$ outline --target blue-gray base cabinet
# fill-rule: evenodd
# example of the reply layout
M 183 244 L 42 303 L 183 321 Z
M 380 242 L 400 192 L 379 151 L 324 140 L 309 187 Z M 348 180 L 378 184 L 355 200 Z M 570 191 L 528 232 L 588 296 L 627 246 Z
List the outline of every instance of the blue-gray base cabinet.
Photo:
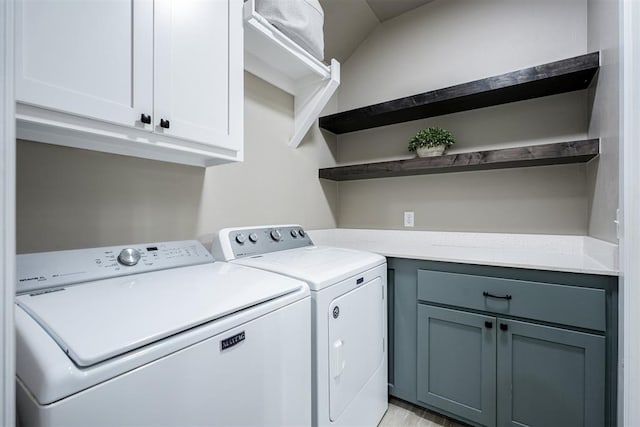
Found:
M 391 395 L 475 425 L 488 426 L 615 426 L 617 338 L 617 277 L 412 260 L 390 258 L 389 263 L 389 378 Z

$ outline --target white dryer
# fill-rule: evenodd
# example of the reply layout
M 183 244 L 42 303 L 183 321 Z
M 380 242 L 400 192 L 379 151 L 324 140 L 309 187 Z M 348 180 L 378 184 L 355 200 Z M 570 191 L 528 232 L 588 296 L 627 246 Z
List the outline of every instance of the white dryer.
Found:
M 21 255 L 17 257 L 16 337 L 17 355 L 17 404 L 20 421 L 24 426 L 208 426 L 307 425 L 311 422 L 310 301 L 308 285 L 301 281 L 237 265 L 216 262 L 198 241 L 180 241 Z
M 382 256 L 368 252 L 332 247 L 315 246 L 301 227 L 296 225 L 226 228 L 218 233 L 212 244 L 212 253 L 216 258 L 281 274 L 306 281 L 311 289 L 312 302 L 313 406 L 313 426 L 376 426 L 388 408 L 387 359 L 387 311 L 386 307 L 387 277 L 386 259 Z

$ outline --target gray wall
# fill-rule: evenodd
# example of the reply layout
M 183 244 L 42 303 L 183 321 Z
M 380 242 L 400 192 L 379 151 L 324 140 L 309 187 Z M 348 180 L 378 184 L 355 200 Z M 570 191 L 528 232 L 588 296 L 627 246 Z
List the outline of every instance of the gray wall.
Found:
M 590 195 L 589 200 L 589 224 L 588 235 L 617 243 L 615 220 L 619 191 L 619 144 L 620 84 L 619 43 L 619 2 L 611 0 L 590 0 L 588 12 L 588 50 L 601 52 L 601 66 L 598 77 L 598 83 L 590 93 L 593 108 L 590 122 L 589 135 L 593 137 L 599 137 L 601 141 L 601 154 L 597 160 L 588 165 L 588 174 Z
M 544 1 L 504 0 L 437 0 L 414 11 L 382 24 L 343 65 L 338 102 L 339 111 L 469 81 L 522 68 L 587 53 L 587 0 Z M 402 228 L 402 211 L 415 211 L 416 229 L 436 230 L 569 234 L 586 234 L 589 227 L 589 192 L 585 166 L 571 165 L 497 171 L 472 172 L 339 183 L 339 223 L 340 227 Z M 406 149 L 407 141 L 418 129 L 433 125 L 450 129 L 458 141 L 451 152 L 526 145 L 586 138 L 589 127 L 590 97 L 585 91 L 433 118 L 338 136 L 338 160 L 340 164 L 413 157 Z
M 243 163 L 211 167 L 206 170 L 198 219 L 198 234 L 209 233 L 224 227 L 263 224 L 299 223 L 308 228 L 332 228 L 336 226 L 337 204 L 337 183 L 318 180 L 318 169 L 335 165 L 335 136 L 323 135 L 315 124 L 297 149 L 290 148 L 287 143 L 293 131 L 293 97 L 251 75 L 246 73 L 245 85 L 245 159 Z M 335 111 L 337 102 L 333 99 L 325 109 L 327 114 Z
M 317 168 L 334 165 L 335 141 L 331 137 L 323 138 L 316 126 L 295 151 L 286 146 L 293 129 L 293 97 L 245 72 L 245 162 L 213 167 L 206 169 L 23 141 L 18 142 L 17 177 L 17 248 L 20 253 L 139 242 L 194 238 L 227 226 L 272 223 L 299 222 L 310 228 L 331 228 L 336 226 L 335 214 L 337 199 L 336 183 L 318 181 Z
M 19 253 L 163 240 L 185 239 L 195 236 L 197 211 L 200 201 L 200 191 L 203 181 L 203 171 L 198 168 L 69 148 L 23 141 L 18 141 L 17 149 L 17 249 Z
M 431 3 L 383 23 L 367 38 L 343 65 L 338 108 L 344 110 L 443 87 L 584 53 L 587 48 L 587 0 L 436 0 Z

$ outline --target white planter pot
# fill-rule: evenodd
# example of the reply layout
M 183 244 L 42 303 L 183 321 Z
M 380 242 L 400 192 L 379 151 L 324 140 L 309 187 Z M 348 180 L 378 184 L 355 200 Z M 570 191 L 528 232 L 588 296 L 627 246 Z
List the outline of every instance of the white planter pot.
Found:
M 428 147 L 420 147 L 416 150 L 418 157 L 430 157 L 443 155 L 444 152 L 446 148 L 444 145 L 440 145 L 442 146 Z

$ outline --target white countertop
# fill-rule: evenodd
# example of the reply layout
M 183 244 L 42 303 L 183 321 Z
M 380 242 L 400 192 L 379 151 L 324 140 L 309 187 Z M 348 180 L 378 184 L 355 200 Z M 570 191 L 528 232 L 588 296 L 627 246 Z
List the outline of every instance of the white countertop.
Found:
M 349 229 L 326 229 L 324 230 L 308 230 L 309 234 L 316 245 L 327 245 L 371 251 L 390 257 L 509 267 L 602 275 L 618 275 L 618 245 L 585 236 L 487 233 L 442 232 L 422 231 Z

